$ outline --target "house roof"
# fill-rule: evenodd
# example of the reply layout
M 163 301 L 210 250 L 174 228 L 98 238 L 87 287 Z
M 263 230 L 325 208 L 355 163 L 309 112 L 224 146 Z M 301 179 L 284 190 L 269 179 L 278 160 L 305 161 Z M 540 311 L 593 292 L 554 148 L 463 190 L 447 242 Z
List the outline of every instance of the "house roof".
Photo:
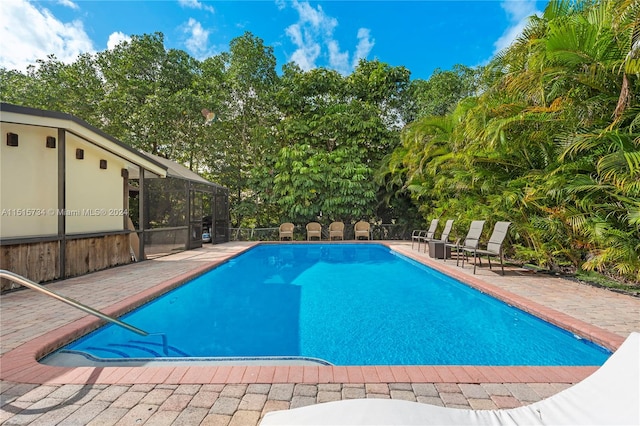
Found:
M 199 183 L 215 186 L 220 186 L 205 179 L 196 173 L 181 164 L 171 160 L 169 160 L 159 156 L 145 152 L 144 154 L 159 163 L 166 167 L 168 177 L 174 177 L 183 179 Z
M 64 129 L 116 155 L 161 177 L 165 177 L 167 173 L 167 167 L 163 164 L 138 151 L 86 122 L 70 114 L 27 107 L 5 103 L 0 103 L 0 121 L 2 122 Z
M 149 153 L 138 151 L 99 129 L 72 115 L 60 112 L 39 109 L 5 103 L 0 103 L 0 121 L 21 124 L 62 128 L 83 138 L 117 155 L 134 164 L 142 167 L 161 177 L 173 177 L 213 186 L 221 186 L 208 181 L 179 163 Z M 130 170 L 130 178 L 138 177 L 138 170 Z

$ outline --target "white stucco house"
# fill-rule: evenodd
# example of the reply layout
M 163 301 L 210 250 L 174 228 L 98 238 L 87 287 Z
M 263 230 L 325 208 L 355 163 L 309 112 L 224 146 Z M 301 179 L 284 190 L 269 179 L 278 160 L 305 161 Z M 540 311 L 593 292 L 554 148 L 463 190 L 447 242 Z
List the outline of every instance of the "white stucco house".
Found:
M 225 241 L 228 233 L 228 190 L 207 181 L 179 164 L 135 150 L 76 117 L 67 114 L 2 103 L 0 107 L 0 128 L 2 137 L 0 151 L 0 268 L 10 270 L 37 282 L 53 280 L 144 259 L 149 252 L 160 253 L 170 239 L 170 251 L 200 247 L 204 215 L 211 218 L 209 224 L 218 230 L 217 242 Z M 163 191 L 165 181 L 172 186 L 170 200 L 172 223 L 161 222 L 152 216 L 157 215 L 153 200 L 167 198 Z M 134 209 L 129 209 L 132 198 L 136 200 Z M 12 285 L 3 281 L 2 290 Z M 185 190 L 176 192 L 176 186 Z

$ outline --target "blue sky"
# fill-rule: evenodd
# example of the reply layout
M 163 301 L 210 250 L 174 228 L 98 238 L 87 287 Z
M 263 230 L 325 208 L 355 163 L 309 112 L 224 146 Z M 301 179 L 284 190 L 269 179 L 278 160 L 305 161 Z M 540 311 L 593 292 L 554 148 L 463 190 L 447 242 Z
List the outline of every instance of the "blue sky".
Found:
M 472 66 L 484 64 L 498 51 L 514 40 L 529 16 L 544 9 L 547 0 L 459 1 L 444 0 L 436 1 L 299 1 L 269 0 L 251 1 L 158 0 L 154 1 L 2 0 L 0 4 L 0 67 L 22 70 L 51 53 L 64 62 L 70 62 L 81 53 L 102 51 L 134 34 L 161 32 L 165 35 L 165 47 L 182 49 L 199 59 L 226 51 L 231 40 L 249 31 L 273 48 L 278 62 L 278 72 L 285 63 L 293 61 L 306 70 L 318 67 L 326 67 L 349 74 L 360 58 L 376 59 L 394 66 L 405 65 L 412 73 L 412 78 L 428 79 L 436 68 L 449 69 L 456 63 Z

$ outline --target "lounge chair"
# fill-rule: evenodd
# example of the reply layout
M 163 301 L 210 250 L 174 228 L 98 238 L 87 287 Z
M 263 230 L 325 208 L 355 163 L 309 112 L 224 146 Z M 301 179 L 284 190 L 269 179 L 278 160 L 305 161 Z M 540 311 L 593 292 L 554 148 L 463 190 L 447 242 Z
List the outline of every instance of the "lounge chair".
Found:
M 358 241 L 359 237 L 363 237 L 368 240 L 370 239 L 370 225 L 368 222 L 360 221 L 354 225 L 354 238 Z
M 316 222 L 311 222 L 306 225 L 307 237 L 308 241 L 315 237 L 317 237 L 319 241 L 323 238 L 321 238 L 322 227 L 320 223 Z
M 343 240 L 344 238 L 344 223 L 342 222 L 332 222 L 329 227 L 329 240 L 332 240 L 334 237 Z
M 418 242 L 418 247 L 419 249 L 420 242 L 425 236 L 427 231 L 425 230 L 413 230 L 412 235 L 412 250 L 414 247 L 415 242 Z
M 437 219 L 433 219 L 430 224 L 430 228 L 425 232 L 427 233 L 422 237 L 421 242 L 425 243 L 424 252 L 426 252 L 428 241 L 433 239 L 435 235 L 437 228 L 439 220 Z M 418 252 L 420 248 L 420 240 L 418 246 Z
M 478 410 L 450 408 L 395 399 L 355 399 L 324 403 L 288 410 L 267 413 L 260 426 L 284 425 L 429 425 L 636 425 L 640 423 L 640 333 L 634 332 L 628 337 L 620 348 L 594 373 L 582 381 L 550 397 L 532 404 L 510 409 L 496 410 Z
M 436 258 L 445 259 L 447 256 L 447 249 L 446 245 L 448 242 L 454 220 L 450 219 L 446 221 L 445 226 L 439 238 L 426 239 L 425 244 L 425 253 L 426 251 L 426 247 L 429 246 L 429 256 Z M 434 253 L 431 253 L 432 246 L 434 249 Z
M 478 247 L 480 237 L 482 233 L 485 221 L 481 220 L 482 221 L 472 221 L 470 228 L 464 241 L 461 245 L 459 239 L 454 243 L 445 244 L 444 246 L 456 251 L 456 264 L 458 267 L 459 263 L 460 255 L 464 253 L 463 249 L 468 248 L 473 249 Z
M 294 224 L 290 223 L 284 223 L 280 225 L 279 230 L 279 239 L 282 240 L 286 238 L 293 240 L 293 238 Z
M 418 241 L 418 247 L 417 249 L 419 252 L 421 243 L 425 243 L 425 247 L 424 251 L 426 252 L 426 245 L 429 240 L 433 238 L 437 229 L 438 219 L 433 219 L 430 224 L 429 229 L 425 231 L 418 231 L 417 235 L 415 230 L 412 236 L 412 249 L 414 240 Z
M 454 220 L 450 219 L 445 222 L 445 227 L 442 232 L 440 238 L 436 239 L 437 238 L 427 239 L 427 242 L 435 241 L 437 242 L 448 243 L 450 232 L 451 234 L 452 227 Z
M 503 222 L 496 222 L 494 229 L 488 242 L 486 249 L 473 248 L 473 249 L 464 247 L 463 249 L 465 253 L 465 258 L 463 258 L 463 268 L 467 252 L 468 253 L 472 253 L 474 258 L 474 275 L 476 272 L 476 268 L 478 261 L 482 267 L 480 255 L 481 256 L 486 254 L 490 269 L 492 268 L 490 259 L 492 255 L 500 258 L 500 263 L 503 277 L 504 275 L 503 256 L 502 245 L 511 222 Z

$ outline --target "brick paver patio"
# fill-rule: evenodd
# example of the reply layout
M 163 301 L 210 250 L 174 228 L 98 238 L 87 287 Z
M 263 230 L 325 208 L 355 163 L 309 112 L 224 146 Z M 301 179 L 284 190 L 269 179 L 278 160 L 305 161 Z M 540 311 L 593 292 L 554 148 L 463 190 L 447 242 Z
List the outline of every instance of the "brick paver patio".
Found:
M 75 337 L 67 331 L 92 323 L 83 313 L 31 290 L 24 290 L 2 295 L 0 330 L 1 377 L 0 422 L 7 425 L 20 424 L 110 425 L 114 424 L 255 425 L 266 412 L 349 398 L 395 398 L 451 407 L 479 409 L 509 408 L 534 402 L 559 392 L 594 371 L 589 367 L 532 370 L 521 367 L 502 371 L 464 370 L 460 367 L 435 368 L 426 366 L 395 369 L 328 367 L 297 368 L 251 367 L 210 370 L 165 367 L 145 368 L 96 368 L 55 369 L 60 367 L 42 367 L 29 358 L 63 335 Z M 511 303 L 611 347 L 616 347 L 631 331 L 640 331 L 640 299 L 550 276 L 511 267 L 503 277 L 487 268 L 480 268 L 476 276 L 471 275 L 472 267 L 457 268 L 454 262 L 434 261 L 403 242 L 390 242 L 391 247 Z M 195 271 L 202 271 L 253 244 L 236 242 L 202 248 L 144 262 L 111 269 L 50 284 L 48 288 L 96 308 L 117 314 L 134 298 L 152 299 L 160 287 L 173 286 Z

